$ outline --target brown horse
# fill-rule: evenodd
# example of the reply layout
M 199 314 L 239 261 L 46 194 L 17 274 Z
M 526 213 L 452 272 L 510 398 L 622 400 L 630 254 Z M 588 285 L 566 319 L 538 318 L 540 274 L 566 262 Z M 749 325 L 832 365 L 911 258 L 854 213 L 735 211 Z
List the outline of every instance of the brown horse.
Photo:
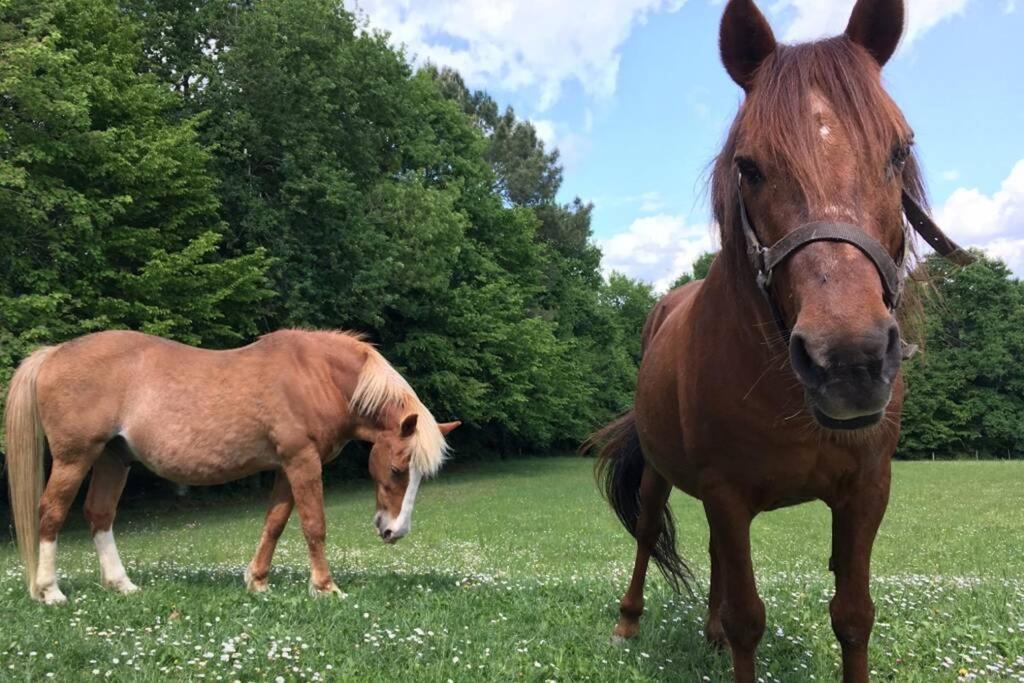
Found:
M 133 460 L 171 481 L 198 486 L 223 483 L 266 470 L 278 471 L 261 541 L 244 577 L 249 590 L 265 591 L 272 555 L 293 508 L 297 507 L 310 555 L 310 594 L 340 593 L 329 572 L 324 552 L 325 528 L 321 471 L 351 439 L 373 442 L 369 469 L 376 483 L 377 499 L 374 526 L 383 541 L 393 543 L 409 532 L 414 501 L 421 479 L 438 472 L 447 450 L 444 436 L 460 423 L 437 424 L 406 381 L 373 347 L 351 333 L 286 330 L 273 333 L 244 348 L 224 351 L 203 350 L 131 331 L 100 332 L 36 351 L 22 363 L 11 381 L 6 410 L 7 462 L 13 515 L 31 596 L 49 605 L 66 601 L 56 582 L 56 539 L 83 479 L 93 471 L 84 507 L 99 556 L 102 583 L 125 594 L 139 590 L 128 578 L 111 534 L 116 507 Z M 43 459 L 46 449 L 53 455 L 51 473 L 43 491 Z
M 890 494 L 890 460 L 897 444 L 903 395 L 901 338 L 895 315 L 900 302 L 909 238 L 900 206 L 916 230 L 954 260 L 965 260 L 922 210 L 922 185 L 911 149 L 912 132 L 881 84 L 880 69 L 896 50 L 905 13 L 901 0 L 858 0 L 844 35 L 813 44 L 778 45 L 766 20 L 751 0 L 729 0 L 720 27 L 720 47 L 725 69 L 747 94 L 713 170 L 711 194 L 723 246 L 706 279 L 668 293 L 648 318 L 633 410 L 595 435 L 588 445 L 601 447 L 598 470 L 613 508 L 638 543 L 633 578 L 621 602 L 616 638 L 635 635 L 643 607 L 643 585 L 651 556 L 676 587 L 691 577 L 675 548 L 675 532 L 667 501 L 673 485 L 702 501 L 710 529 L 711 573 L 706 638 L 731 649 L 735 681 L 754 681 L 754 654 L 765 627 L 765 610 L 756 588 L 750 549 L 750 521 L 760 512 L 819 499 L 833 510 L 832 560 L 837 589 L 830 607 L 833 629 L 841 645 L 845 681 L 867 680 L 867 649 L 875 613 L 869 590 L 869 555 Z

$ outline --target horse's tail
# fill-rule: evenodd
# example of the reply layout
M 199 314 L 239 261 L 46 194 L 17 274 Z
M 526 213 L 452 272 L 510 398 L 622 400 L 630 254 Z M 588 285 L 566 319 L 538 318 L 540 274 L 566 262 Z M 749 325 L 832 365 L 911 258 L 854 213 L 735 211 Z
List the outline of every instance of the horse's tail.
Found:
M 6 463 L 11 505 L 19 552 L 24 563 L 29 591 L 33 593 L 36 579 L 39 541 L 39 507 L 44 481 L 43 459 L 46 446 L 46 438 L 40 418 L 36 398 L 36 379 L 39 371 L 49 355 L 56 347 L 45 347 L 36 351 L 21 363 L 10 383 L 5 411 L 6 445 Z
M 582 453 L 597 451 L 595 475 L 605 497 L 628 532 L 635 538 L 638 519 L 641 511 L 640 489 L 645 463 L 639 440 L 634 411 L 629 411 L 590 436 L 581 448 Z M 675 592 L 680 592 L 683 588 L 692 593 L 692 573 L 678 553 L 676 546 L 676 526 L 670 507 L 666 504 L 661 512 L 661 532 L 651 552 L 652 557 L 665 578 Z

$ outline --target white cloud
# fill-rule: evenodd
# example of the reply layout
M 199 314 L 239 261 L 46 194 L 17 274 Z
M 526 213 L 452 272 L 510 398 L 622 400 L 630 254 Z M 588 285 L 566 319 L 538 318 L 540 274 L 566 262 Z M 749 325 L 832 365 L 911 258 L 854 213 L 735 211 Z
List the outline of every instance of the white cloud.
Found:
M 955 239 L 965 245 L 980 247 L 990 254 L 1004 260 L 1018 276 L 1024 276 L 1024 158 L 1013 167 L 999 190 L 989 196 L 975 188 L 960 188 L 954 191 L 936 214 L 937 222 Z
M 778 0 L 768 7 L 772 14 L 792 13 L 792 20 L 780 33 L 785 41 L 800 41 L 820 38 L 839 34 L 846 28 L 855 0 Z M 963 12 L 969 0 L 913 0 L 907 3 L 907 23 L 901 48 L 906 48 L 918 38 L 942 21 Z
M 651 191 L 630 195 L 607 195 L 594 198 L 594 202 L 599 206 L 609 208 L 617 208 L 628 207 L 642 214 L 649 214 L 664 213 L 669 203 L 659 191 Z
M 576 80 L 590 96 L 607 97 L 615 92 L 621 48 L 636 25 L 644 24 L 653 13 L 678 11 L 687 0 L 450 0 L 345 0 L 346 7 L 366 13 L 373 27 L 391 31 L 395 42 L 406 45 L 417 59 L 454 67 L 471 85 L 503 88 L 509 90 L 533 88 L 538 92 L 538 109 L 544 111 L 558 100 L 564 83 Z
M 537 134 L 544 143 L 547 150 L 549 150 L 556 145 L 556 124 L 552 121 L 545 119 L 533 119 L 531 122 Z
M 660 193 L 655 191 L 645 193 L 639 196 L 640 205 L 639 210 L 643 213 L 656 213 L 662 210 L 665 206 L 665 202 Z
M 604 255 L 602 266 L 606 273 L 614 271 L 652 283 L 659 290 L 665 291 L 679 275 L 690 270 L 694 261 L 704 252 L 714 249 L 709 226 L 705 225 L 687 225 L 683 216 L 665 214 L 637 218 L 626 230 L 599 242 Z
M 1004 8 L 1004 14 L 1011 14 L 1015 12 L 1016 8 L 1016 0 L 1006 0 Z
M 580 166 L 590 149 L 590 139 L 559 123 L 548 119 L 532 119 L 531 122 L 535 129 L 539 138 L 544 142 L 546 152 L 556 149 L 559 151 L 559 160 L 563 168 L 569 173 Z

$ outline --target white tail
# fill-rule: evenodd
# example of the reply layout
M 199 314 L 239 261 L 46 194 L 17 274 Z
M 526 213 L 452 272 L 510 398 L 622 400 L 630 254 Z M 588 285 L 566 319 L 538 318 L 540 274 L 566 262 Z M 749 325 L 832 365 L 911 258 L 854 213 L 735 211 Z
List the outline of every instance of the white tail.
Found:
M 23 361 L 14 375 L 9 388 L 5 412 L 5 421 L 7 452 L 6 462 L 11 505 L 19 552 L 24 563 L 29 591 L 35 598 L 35 582 L 37 571 L 39 539 L 39 505 L 43 490 L 44 480 L 43 460 L 46 444 L 46 438 L 39 415 L 36 398 L 36 378 L 41 367 L 50 353 L 57 347 L 45 347 L 36 351 Z

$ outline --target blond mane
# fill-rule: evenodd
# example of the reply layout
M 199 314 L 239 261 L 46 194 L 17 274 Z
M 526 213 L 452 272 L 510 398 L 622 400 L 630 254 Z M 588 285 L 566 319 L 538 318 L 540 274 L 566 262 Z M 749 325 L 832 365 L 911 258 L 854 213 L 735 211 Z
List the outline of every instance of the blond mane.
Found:
M 367 359 L 359 375 L 357 385 L 350 402 L 352 410 L 367 417 L 375 417 L 386 407 L 393 406 L 403 411 L 403 414 L 416 413 L 418 417 L 417 427 L 412 439 L 411 463 L 413 468 L 424 476 L 432 476 L 439 470 L 444 461 L 449 449 L 435 419 L 427 408 L 423 405 L 410 385 L 377 350 L 363 341 L 367 354 Z M 347 334 L 360 342 L 360 337 Z

